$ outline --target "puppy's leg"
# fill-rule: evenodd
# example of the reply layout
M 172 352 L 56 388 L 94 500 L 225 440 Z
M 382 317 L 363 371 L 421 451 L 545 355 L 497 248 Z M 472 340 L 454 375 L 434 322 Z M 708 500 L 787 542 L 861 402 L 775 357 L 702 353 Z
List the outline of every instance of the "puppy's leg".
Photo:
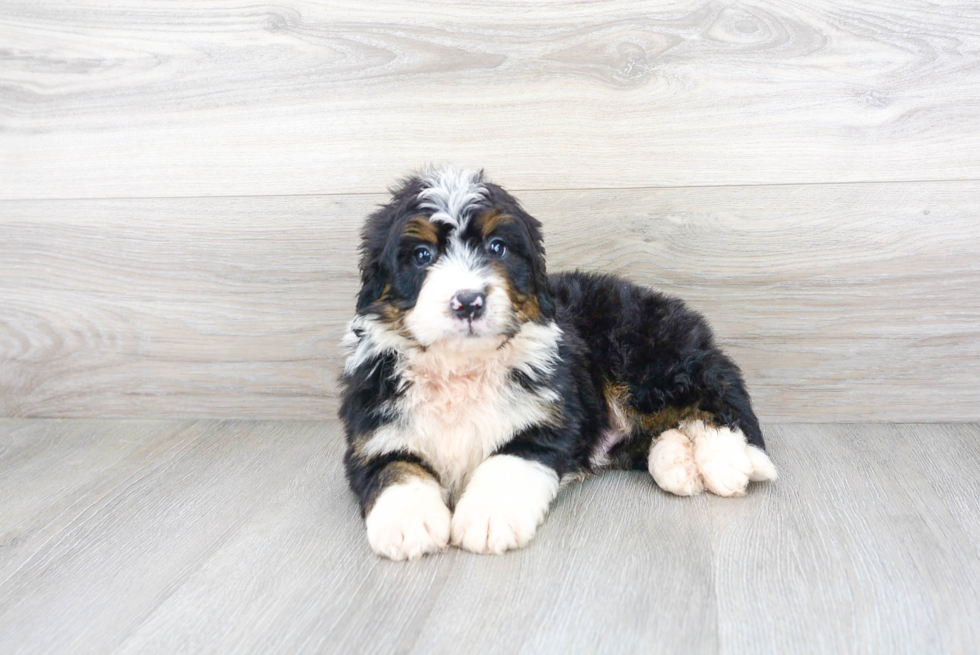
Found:
M 474 471 L 453 515 L 451 535 L 453 544 L 472 552 L 500 554 L 507 550 L 524 547 L 534 536 L 537 528 L 544 520 L 551 502 L 558 492 L 559 478 L 555 471 L 538 462 L 513 455 L 492 455 Z
M 664 490 L 682 496 L 696 495 L 705 489 L 722 496 L 743 496 L 749 482 L 773 480 L 777 477 L 776 469 L 764 451 L 748 443 L 745 436 L 737 429 L 710 426 L 702 421 L 685 421 L 679 428 L 664 432 L 654 441 L 649 453 L 648 468 L 656 483 Z
M 701 374 L 697 380 L 701 386 L 700 408 L 713 416 L 712 426 L 702 421 L 690 421 L 680 427 L 693 441 L 695 458 L 705 485 L 710 491 L 723 496 L 743 495 L 749 481 L 766 481 L 776 479 L 777 473 L 774 465 L 765 452 L 763 437 L 738 367 L 726 356 L 717 349 L 713 349 L 700 356 Z
M 441 486 L 430 468 L 419 458 L 406 453 L 390 453 L 366 460 L 349 453 L 347 457 L 348 475 L 352 487 L 359 497 L 366 525 L 369 544 L 376 554 L 395 560 L 414 559 L 442 549 L 448 544 L 451 524 L 451 513 L 446 504 L 447 492 Z
M 453 544 L 472 552 L 500 554 L 508 550 L 524 547 L 535 535 L 537 527 L 544 521 L 551 503 L 559 489 L 559 467 L 556 454 L 543 452 L 534 440 L 522 439 L 510 443 L 485 461 L 473 472 L 453 514 L 451 536 Z
M 776 469 L 764 450 L 763 436 L 739 370 L 735 364 L 716 347 L 691 352 L 686 361 L 692 365 L 683 367 L 690 372 L 684 387 L 695 402 L 699 416 L 682 421 L 677 430 L 669 430 L 653 443 L 649 456 L 649 470 L 659 485 L 666 490 L 681 495 L 697 494 L 703 487 L 720 496 L 743 496 L 749 482 L 773 480 L 777 477 Z M 692 468 L 696 472 L 697 482 L 693 481 Z

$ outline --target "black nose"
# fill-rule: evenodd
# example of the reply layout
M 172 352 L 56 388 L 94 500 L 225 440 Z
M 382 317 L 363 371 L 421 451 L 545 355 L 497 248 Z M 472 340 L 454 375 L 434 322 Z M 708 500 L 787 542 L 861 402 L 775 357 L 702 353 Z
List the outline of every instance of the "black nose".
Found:
M 474 320 L 480 317 L 484 312 L 486 297 L 485 293 L 467 290 L 458 292 L 451 300 L 450 306 L 455 316 L 462 319 Z

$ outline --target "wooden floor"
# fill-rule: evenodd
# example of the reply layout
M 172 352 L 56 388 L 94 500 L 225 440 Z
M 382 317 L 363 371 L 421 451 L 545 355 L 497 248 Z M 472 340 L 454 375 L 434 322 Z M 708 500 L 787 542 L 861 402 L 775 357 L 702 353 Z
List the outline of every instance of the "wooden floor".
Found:
M 369 551 L 353 500 L 342 478 L 338 425 L 332 422 L 280 422 L 11 419 L 0 421 L 0 653 L 162 653 L 193 652 L 479 653 L 658 652 L 695 653 L 886 652 L 890 653 L 973 652 L 980 641 L 980 433 L 978 425 L 769 425 L 766 430 L 781 477 L 775 484 L 755 485 L 745 499 L 679 498 L 662 494 L 645 474 L 612 472 L 562 491 L 548 521 L 528 549 L 497 558 L 452 550 L 408 564 L 380 560 Z

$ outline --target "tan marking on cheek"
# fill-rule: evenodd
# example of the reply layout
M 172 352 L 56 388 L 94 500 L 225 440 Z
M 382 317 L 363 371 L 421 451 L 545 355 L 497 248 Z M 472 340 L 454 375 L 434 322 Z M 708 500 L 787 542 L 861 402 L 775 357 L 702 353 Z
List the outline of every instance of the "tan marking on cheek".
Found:
M 520 324 L 539 320 L 541 314 L 539 302 L 537 296 L 521 293 L 511 284 L 507 269 L 501 262 L 490 262 L 509 298 L 515 317 Z
M 537 296 L 520 294 L 518 306 L 520 315 L 524 317 L 525 321 L 538 321 L 541 315 L 539 302 Z
M 404 321 L 406 312 L 399 307 L 389 297 L 391 290 L 391 283 L 385 285 L 379 298 L 371 305 L 372 309 L 379 317 L 381 321 L 400 333 L 404 331 Z
M 410 341 L 414 342 L 415 338 L 405 324 L 405 321 L 409 310 L 402 309 L 395 301 L 389 298 L 391 287 L 390 283 L 385 285 L 379 298 L 375 302 L 371 304 L 370 309 L 374 314 L 378 316 L 380 322 L 384 324 L 404 338 Z
M 388 323 L 394 323 L 403 317 L 404 313 L 400 308 L 391 303 L 381 303 L 378 308 L 380 314 L 383 320 Z
M 411 342 L 415 342 L 415 337 L 405 324 L 408 312 L 402 309 L 392 302 L 387 302 L 377 301 L 371 307 L 371 311 L 378 316 L 378 321 L 386 326 L 391 330 L 407 340 Z

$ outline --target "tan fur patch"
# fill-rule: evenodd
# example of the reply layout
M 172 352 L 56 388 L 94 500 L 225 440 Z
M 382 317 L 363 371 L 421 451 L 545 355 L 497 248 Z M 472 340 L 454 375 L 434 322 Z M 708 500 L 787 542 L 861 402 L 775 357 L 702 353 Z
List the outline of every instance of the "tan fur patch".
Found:
M 518 292 L 510 283 L 506 268 L 501 262 L 491 262 L 491 266 L 495 269 L 509 298 L 515 313 L 515 317 L 520 325 L 529 321 L 536 321 L 540 318 L 541 314 L 539 302 L 537 296 L 525 294 Z
M 413 238 L 430 243 L 434 244 L 438 243 L 438 228 L 433 222 L 422 216 L 416 216 L 409 220 L 406 224 L 402 232 L 403 237 Z
M 381 493 L 390 486 L 407 482 L 412 478 L 433 479 L 432 475 L 423 467 L 415 463 L 398 461 L 388 464 L 377 476 L 378 485 L 374 493 L 365 506 L 364 512 L 365 516 L 370 512 Z
M 693 405 L 685 407 L 668 407 L 655 413 L 649 414 L 638 412 L 633 406 L 628 387 L 621 383 L 607 382 L 604 389 L 604 395 L 616 428 L 624 431 L 627 435 L 636 429 L 655 436 L 667 430 L 677 428 L 683 421 L 702 420 L 709 424 L 713 423 L 711 414 L 701 411 L 697 405 Z
M 519 323 L 539 320 L 541 313 L 539 302 L 537 296 L 520 293 L 509 284 L 506 267 L 496 261 L 493 265 L 501 279 L 507 282 L 505 286 Z M 483 238 L 489 237 L 499 226 L 510 222 L 514 220 L 513 216 L 492 208 L 477 218 Z
M 411 334 L 404 324 L 406 312 L 395 304 L 390 301 L 389 295 L 391 291 L 391 284 L 387 283 L 378 299 L 374 304 L 374 309 L 383 321 L 391 326 L 393 330 L 405 337 L 411 339 Z M 415 216 L 408 221 L 402 231 L 402 238 L 414 238 L 434 245 L 438 243 L 438 227 L 426 218 L 422 216 Z
M 373 303 L 373 307 L 380 317 L 383 322 L 391 326 L 393 330 L 400 334 L 405 338 L 412 339 L 410 331 L 405 327 L 404 323 L 406 312 L 395 304 L 391 302 L 388 296 L 391 290 L 390 284 L 386 284 L 383 289 L 381 294 L 377 300 Z
M 484 238 L 489 236 L 501 225 L 513 221 L 513 217 L 497 209 L 491 209 L 480 216 L 477 220 L 480 227 L 481 233 Z

